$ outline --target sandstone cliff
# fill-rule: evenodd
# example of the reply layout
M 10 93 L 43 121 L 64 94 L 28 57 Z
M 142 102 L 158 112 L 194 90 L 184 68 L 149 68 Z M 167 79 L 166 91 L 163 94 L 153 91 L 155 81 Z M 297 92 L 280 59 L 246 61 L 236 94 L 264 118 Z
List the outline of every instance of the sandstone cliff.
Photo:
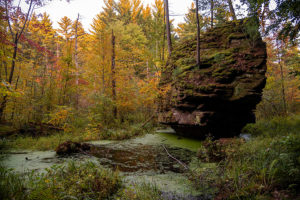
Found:
M 255 38 L 254 36 L 255 32 L 250 32 L 246 25 L 246 20 L 230 22 L 210 30 L 201 37 L 201 59 L 200 66 L 196 66 L 196 40 L 188 40 L 180 42 L 175 46 L 171 57 L 163 70 L 160 84 L 161 88 L 169 84 L 171 87 L 166 96 L 160 98 L 159 115 L 159 121 L 172 127 L 180 134 L 201 138 L 208 134 L 211 134 L 216 137 L 231 137 L 239 134 L 241 130 L 247 123 L 254 122 L 255 118 L 253 112 L 256 106 L 261 100 L 262 89 L 264 88 L 266 80 L 265 74 L 266 70 L 266 46 L 259 35 Z

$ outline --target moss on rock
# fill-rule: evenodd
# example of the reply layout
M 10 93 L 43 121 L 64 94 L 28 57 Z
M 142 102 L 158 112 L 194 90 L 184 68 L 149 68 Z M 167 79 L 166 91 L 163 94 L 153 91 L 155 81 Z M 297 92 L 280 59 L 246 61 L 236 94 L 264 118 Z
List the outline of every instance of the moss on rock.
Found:
M 252 111 L 260 100 L 262 90 L 265 84 L 266 58 L 266 47 L 264 42 L 259 37 L 254 44 L 251 37 L 247 32 L 247 20 L 236 20 L 208 30 L 201 38 L 200 43 L 200 67 L 196 63 L 196 38 L 183 40 L 175 45 L 172 54 L 162 72 L 162 77 L 160 85 L 171 84 L 172 86 L 171 94 L 167 96 L 167 105 L 160 105 L 159 111 L 161 114 L 165 112 L 164 108 L 174 108 L 171 112 L 176 112 L 179 117 L 174 121 L 172 118 L 172 126 L 184 126 L 196 128 L 196 134 L 202 135 L 210 133 L 217 135 L 232 136 L 238 134 L 241 128 L 247 123 L 253 120 Z M 200 113 L 205 111 L 213 114 L 205 115 L 196 115 L 195 112 Z M 161 122 L 167 124 L 171 124 L 167 119 L 162 118 Z M 189 118 L 189 120 L 181 120 L 180 116 Z M 206 121 L 205 125 L 196 123 L 200 121 Z M 194 110 L 184 110 L 188 107 L 196 108 Z M 214 126 L 221 127 L 223 133 L 219 132 L 221 128 L 211 128 Z

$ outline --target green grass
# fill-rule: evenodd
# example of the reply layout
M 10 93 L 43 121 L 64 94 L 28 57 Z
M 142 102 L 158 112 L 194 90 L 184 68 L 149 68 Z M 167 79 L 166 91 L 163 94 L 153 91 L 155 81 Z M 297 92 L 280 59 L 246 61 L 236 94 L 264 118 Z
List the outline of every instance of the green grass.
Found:
M 10 126 L 6 125 L 0 124 L 0 134 L 10 132 L 16 130 Z
M 292 117 L 282 117 L 267 121 L 260 121 L 255 124 L 248 125 L 243 131 L 250 133 L 254 136 L 250 141 L 242 144 L 224 147 L 219 151 L 225 154 L 224 159 L 217 164 L 214 168 L 200 171 L 194 177 L 194 183 L 202 182 L 202 184 L 207 184 L 211 187 L 215 187 L 219 191 L 215 194 L 220 198 L 227 199 L 294 199 L 299 196 L 300 182 L 300 119 L 298 115 Z M 208 170 L 215 172 L 213 173 L 208 173 Z M 219 175 L 216 178 L 215 174 Z
M 163 200 L 161 195 L 161 191 L 158 190 L 155 184 L 152 184 L 143 182 L 141 183 L 137 183 L 131 184 L 124 188 L 120 191 L 116 198 L 116 200 Z
M 300 115 L 292 115 L 294 116 L 284 117 L 276 117 L 271 120 L 261 120 L 254 124 L 248 124 L 243 130 L 244 133 L 249 133 L 253 135 L 254 136 L 258 136 L 275 137 L 287 135 L 292 134 L 296 134 L 300 133 Z
M 222 152 L 222 160 L 218 163 L 207 166 L 202 164 L 199 169 L 194 169 L 191 179 L 199 189 L 208 189 L 218 197 L 225 199 L 294 199 L 299 196 L 300 182 L 300 116 L 292 116 L 288 117 L 275 118 L 271 120 L 260 121 L 255 124 L 247 125 L 244 132 L 253 134 L 253 138 L 248 142 L 225 147 L 224 152 L 220 148 L 217 153 Z M 70 166 L 65 169 L 60 167 L 51 169 L 44 176 L 31 175 L 31 178 L 26 178 L 1 168 L 1 192 L 6 184 L 9 190 L 3 194 L 11 195 L 10 198 L 21 199 L 32 198 L 44 195 L 51 200 L 53 193 L 52 189 L 57 185 L 61 184 L 60 187 L 65 187 L 65 191 L 71 191 L 77 198 L 82 199 L 80 195 L 89 195 L 85 193 L 87 185 L 95 181 L 89 179 L 85 167 L 81 168 L 73 167 L 72 173 L 74 177 L 69 177 L 68 173 L 60 176 L 59 173 L 64 173 L 71 170 Z M 41 150 L 54 149 L 58 144 L 67 140 L 78 141 L 82 141 L 104 139 L 122 139 L 143 133 L 139 132 L 139 126 L 137 125 L 125 130 L 113 131 L 108 130 L 104 132 L 99 133 L 95 130 L 90 129 L 82 133 L 78 131 L 72 134 L 62 133 L 64 134 L 38 138 L 26 137 L 18 137 L 14 140 L 7 141 L 3 141 L 3 145 L 15 148 Z M 103 193 L 111 195 L 116 199 L 143 199 L 148 200 L 161 199 L 161 193 L 156 187 L 145 183 L 128 186 L 120 186 L 112 193 Z M 32 176 L 45 182 L 31 182 L 32 185 L 28 184 L 24 185 L 27 179 L 33 181 Z M 73 188 L 69 185 L 75 185 L 75 181 L 79 182 L 79 188 L 74 186 Z M 116 182 L 109 182 L 107 191 L 112 190 L 110 185 Z M 52 185 L 44 183 L 52 180 Z M 64 177 L 64 179 L 70 179 L 69 182 L 58 177 Z M 54 196 L 58 199 L 63 198 L 62 196 Z M 75 170 L 78 168 L 84 175 Z M 40 194 L 41 190 L 46 193 Z M 70 196 L 64 196 L 70 198 Z
M 65 166 L 62 165 L 58 166 L 54 166 L 47 170 L 47 173 L 39 174 L 33 171 L 25 174 L 16 174 L 11 171 L 1 167 L 0 172 L 1 179 L 0 184 L 0 199 L 6 200 L 7 199 L 26 200 L 43 199 L 47 200 L 66 199 L 109 199 L 119 191 L 123 187 L 122 183 L 122 179 L 118 173 L 102 168 L 91 162 L 78 165 L 72 162 Z
M 122 177 L 117 171 L 112 171 L 101 167 L 92 162 L 78 164 L 71 162 L 66 165 L 54 165 L 50 168 L 45 170 L 48 172 L 41 174 L 33 171 L 28 173 L 18 174 L 6 168 L 0 167 L 0 199 L 7 200 L 13 199 L 18 200 L 52 200 L 75 199 L 90 199 L 133 200 L 162 200 L 160 192 L 155 185 L 146 183 L 132 184 L 125 183 Z
M 300 144 L 300 134 L 290 134 L 286 136 L 271 137 L 259 136 L 251 141 L 241 146 L 232 157 L 226 159 L 224 166 L 225 170 L 223 179 L 229 183 L 225 189 L 224 187 L 224 191 L 229 190 L 234 191 L 230 197 L 237 197 L 241 198 L 253 195 L 255 196 L 260 195 L 268 195 L 277 189 L 280 190 L 289 190 L 290 194 L 296 191 L 296 190 L 300 185 L 300 164 L 299 160 Z
M 4 137 L 14 132 L 15 130 L 12 126 L 1 124 L 0 125 L 0 137 Z
M 39 150 L 43 151 L 48 150 L 53 150 L 60 144 L 66 141 L 83 142 L 99 140 L 119 140 L 128 139 L 136 136 L 146 134 L 147 130 L 151 130 L 151 127 L 146 127 L 146 129 L 142 128 L 140 124 L 136 124 L 138 125 L 133 125 L 125 129 L 109 130 L 88 129 L 78 130 L 71 133 L 67 133 L 63 132 L 48 136 L 35 137 L 27 136 L 19 136 L 11 137 L 5 140 L 0 140 L 0 149 L 5 146 L 14 149 L 22 149 Z

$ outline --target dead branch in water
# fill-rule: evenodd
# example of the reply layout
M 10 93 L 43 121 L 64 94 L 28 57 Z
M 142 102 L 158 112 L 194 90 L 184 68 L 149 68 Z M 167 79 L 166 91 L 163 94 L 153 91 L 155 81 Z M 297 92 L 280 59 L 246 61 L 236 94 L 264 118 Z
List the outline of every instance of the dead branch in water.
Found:
M 170 158 L 171 158 L 176 161 L 181 165 L 187 170 L 190 170 L 188 166 L 184 163 L 181 161 L 177 159 L 168 152 L 164 145 L 162 145 L 164 149 Z

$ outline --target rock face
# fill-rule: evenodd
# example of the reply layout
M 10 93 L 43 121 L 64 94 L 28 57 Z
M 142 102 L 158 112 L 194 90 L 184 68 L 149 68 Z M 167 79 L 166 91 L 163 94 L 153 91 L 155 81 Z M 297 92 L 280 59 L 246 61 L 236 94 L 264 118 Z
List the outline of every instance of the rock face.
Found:
M 253 111 L 261 100 L 262 90 L 265 86 L 266 80 L 265 74 L 266 70 L 266 60 L 267 56 L 265 43 L 262 40 L 257 30 L 250 29 L 247 20 L 238 20 L 240 21 L 229 22 L 219 27 L 207 31 L 201 38 L 201 57 L 200 66 L 196 66 L 196 40 L 186 40 L 181 42 L 175 46 L 172 55 L 163 71 L 160 86 L 166 90 L 166 94 L 160 98 L 159 105 L 159 122 L 170 126 L 178 133 L 187 136 L 202 138 L 209 134 L 217 138 L 224 137 L 230 137 L 238 135 L 243 127 L 247 124 L 255 121 L 255 117 Z

